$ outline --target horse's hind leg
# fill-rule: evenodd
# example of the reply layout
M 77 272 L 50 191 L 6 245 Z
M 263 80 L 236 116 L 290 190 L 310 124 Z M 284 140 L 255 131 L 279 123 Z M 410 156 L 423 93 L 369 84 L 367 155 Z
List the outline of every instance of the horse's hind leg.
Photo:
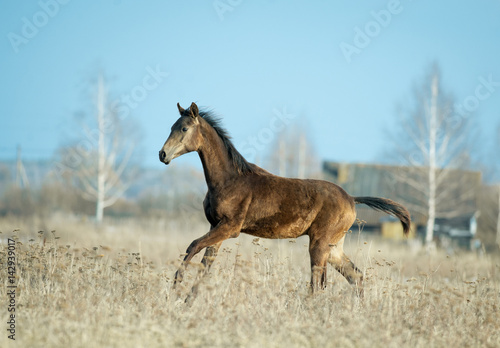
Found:
M 313 292 L 320 289 L 324 289 L 326 287 L 327 273 L 327 261 L 329 252 L 328 248 L 328 244 L 325 240 L 321 239 L 322 240 L 311 240 L 309 248 L 311 263 L 311 287 Z
M 343 249 L 344 237 L 339 242 L 330 246 L 330 254 L 328 260 L 328 262 L 334 266 L 336 270 L 344 276 L 350 284 L 354 286 L 359 297 L 363 297 L 363 274 L 354 264 L 344 253 Z

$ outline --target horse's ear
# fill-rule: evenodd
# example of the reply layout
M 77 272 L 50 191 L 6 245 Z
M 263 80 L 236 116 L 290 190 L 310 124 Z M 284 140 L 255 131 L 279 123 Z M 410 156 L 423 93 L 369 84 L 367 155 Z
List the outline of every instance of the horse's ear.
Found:
M 190 116 L 193 118 L 197 118 L 195 117 L 199 116 L 199 110 L 196 104 L 193 102 L 190 107 L 189 109 L 190 113 Z
M 185 109 L 182 108 L 178 102 L 177 105 L 179 112 L 181 116 L 184 114 Z

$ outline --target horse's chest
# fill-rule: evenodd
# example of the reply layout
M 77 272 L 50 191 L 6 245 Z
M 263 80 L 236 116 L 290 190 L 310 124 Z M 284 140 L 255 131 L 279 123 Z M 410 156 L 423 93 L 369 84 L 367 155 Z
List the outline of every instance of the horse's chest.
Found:
M 224 215 L 224 206 L 223 201 L 211 195 L 207 195 L 204 202 L 204 206 L 205 214 L 207 219 L 211 224 L 213 226 L 217 225 Z

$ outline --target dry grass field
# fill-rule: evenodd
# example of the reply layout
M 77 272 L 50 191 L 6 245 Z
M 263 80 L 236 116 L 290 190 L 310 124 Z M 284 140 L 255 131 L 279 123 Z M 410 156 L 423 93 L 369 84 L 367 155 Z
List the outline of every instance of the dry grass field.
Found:
M 2 321 L 0 347 L 385 347 L 500 347 L 500 260 L 489 255 L 483 256 L 467 253 L 448 255 L 439 251 L 431 255 L 402 243 L 391 243 L 373 239 L 355 231 L 347 237 L 345 251 L 365 274 L 365 299 L 361 302 L 344 279 L 332 268 L 328 269 L 328 288 L 311 296 L 308 285 L 310 274 L 306 237 L 291 241 L 258 240 L 244 235 L 224 243 L 209 275 L 200 281 L 197 272 L 201 256 L 196 257 L 180 288 L 172 289 L 173 274 L 180 263 L 180 257 L 191 240 L 205 232 L 207 225 L 200 222 L 130 221 L 108 223 L 99 229 L 84 221 L 64 219 L 21 221 L 5 219 L 0 222 L 0 278 L 1 282 L 0 309 Z M 15 238 L 16 276 L 15 319 L 16 323 L 15 342 L 8 338 L 8 238 Z M 199 282 L 198 293 L 188 305 L 184 301 L 193 284 Z

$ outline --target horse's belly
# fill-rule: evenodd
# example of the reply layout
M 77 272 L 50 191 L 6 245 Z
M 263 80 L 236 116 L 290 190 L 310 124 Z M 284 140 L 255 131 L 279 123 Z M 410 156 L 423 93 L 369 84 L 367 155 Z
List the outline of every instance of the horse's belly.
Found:
M 266 219 L 260 219 L 250 224 L 242 226 L 241 232 L 262 238 L 277 239 L 296 238 L 306 233 L 311 223 L 306 219 L 298 218 L 293 221 L 280 221 L 280 219 Z

